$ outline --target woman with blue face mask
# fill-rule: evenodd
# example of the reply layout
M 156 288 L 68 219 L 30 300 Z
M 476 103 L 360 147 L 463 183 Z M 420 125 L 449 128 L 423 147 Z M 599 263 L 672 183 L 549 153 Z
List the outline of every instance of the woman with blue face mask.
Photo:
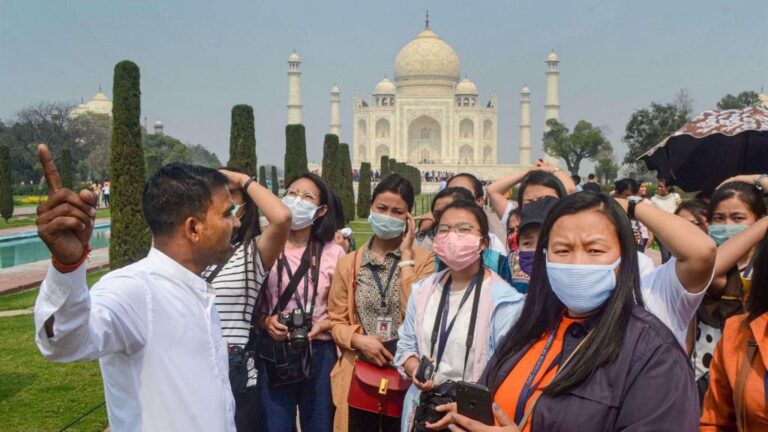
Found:
M 373 234 L 370 240 L 339 262 L 329 298 L 329 310 L 332 323 L 332 334 L 342 354 L 331 375 L 333 387 L 333 400 L 336 407 L 335 430 L 398 431 L 400 424 L 399 417 L 386 416 L 379 413 L 351 407 L 347 403 L 356 362 L 367 362 L 379 368 L 394 368 L 392 362 L 396 348 L 397 332 L 403 320 L 412 283 L 434 273 L 434 256 L 432 252 L 414 246 L 414 221 L 411 215 L 414 199 L 413 187 L 403 176 L 392 174 L 381 181 L 373 191 L 370 212 L 368 220 Z
M 480 381 L 490 389 L 494 403 L 493 413 L 500 428 L 482 425 L 457 413 L 445 419 L 468 431 L 488 431 L 492 430 L 525 431 L 578 430 L 591 431 L 645 430 L 685 432 L 698 430 L 698 407 L 692 373 L 685 352 L 667 327 L 643 307 L 635 241 L 629 220 L 618 202 L 603 194 L 579 193 L 562 199 L 552 209 L 542 226 L 535 258 L 531 282 L 521 315 L 495 352 Z
M 295 429 L 297 409 L 302 430 L 331 431 L 333 423 L 333 406 L 331 400 L 330 373 L 337 359 L 335 344 L 330 334 L 331 324 L 328 311 L 328 299 L 337 264 L 345 252 L 333 239 L 337 230 L 337 207 L 331 191 L 321 177 L 305 172 L 287 183 L 282 203 L 291 211 L 291 229 L 284 247 L 268 276 L 262 310 L 264 316 L 259 347 L 258 385 L 264 412 L 264 430 L 279 432 Z
M 768 189 L 768 177 L 756 175 L 734 177 L 728 180 L 716 190 L 711 199 L 708 212 L 709 234 L 718 246 L 718 250 L 714 277 L 697 312 L 697 330 L 692 338 L 695 345 L 693 351 L 693 363 L 701 398 L 707 389 L 709 378 L 708 371 L 715 347 L 721 335 L 726 319 L 743 311 L 743 303 L 747 297 L 751 282 L 751 277 L 753 269 L 752 260 L 755 248 L 768 226 L 763 190 Z

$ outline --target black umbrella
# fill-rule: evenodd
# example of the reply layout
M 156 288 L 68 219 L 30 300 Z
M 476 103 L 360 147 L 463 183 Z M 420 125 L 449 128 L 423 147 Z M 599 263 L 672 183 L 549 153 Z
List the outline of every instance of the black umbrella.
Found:
M 768 172 L 768 110 L 756 107 L 751 107 L 740 110 L 707 111 L 697 116 L 673 134 L 641 156 L 649 169 L 658 171 L 659 177 L 665 179 L 668 185 L 676 185 L 686 191 L 713 191 L 724 179 L 741 174 L 755 174 Z

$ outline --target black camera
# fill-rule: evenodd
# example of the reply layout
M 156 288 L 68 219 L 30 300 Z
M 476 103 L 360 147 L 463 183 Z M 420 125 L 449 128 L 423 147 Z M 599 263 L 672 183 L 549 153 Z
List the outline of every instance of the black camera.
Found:
M 438 406 L 454 402 L 457 400 L 456 393 L 456 382 L 449 380 L 435 387 L 432 391 L 421 393 L 419 403 L 415 412 L 414 431 L 419 432 L 426 432 L 430 430 L 426 428 L 425 423 L 435 423 L 444 417 L 446 413 L 436 411 Z M 443 431 L 448 431 L 448 429 L 443 429 Z
M 294 308 L 292 312 L 278 314 L 278 322 L 288 327 L 289 333 L 289 343 L 291 347 L 297 350 L 305 350 L 309 344 L 308 334 L 312 324 L 310 315 L 298 308 Z

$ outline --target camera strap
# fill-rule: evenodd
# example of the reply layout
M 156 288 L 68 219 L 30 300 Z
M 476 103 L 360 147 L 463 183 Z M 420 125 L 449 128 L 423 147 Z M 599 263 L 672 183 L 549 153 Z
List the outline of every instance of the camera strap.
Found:
M 281 294 L 280 292 L 282 281 L 282 275 L 283 265 L 285 258 L 281 257 L 278 261 L 278 293 L 280 293 L 278 301 L 272 312 L 273 315 L 282 311 L 286 306 L 296 291 L 299 283 L 307 273 L 309 266 L 312 246 L 312 242 L 309 243 L 305 249 L 301 259 L 301 262 L 295 273 L 290 276 L 289 282 L 285 290 Z M 289 273 L 290 274 L 290 269 L 288 269 Z
M 435 359 L 435 373 L 438 369 L 447 345 L 448 338 L 463 306 L 470 296 L 474 291 L 474 298 L 467 335 L 464 360 L 463 371 L 467 370 L 466 369 L 469 353 L 474 341 L 474 332 L 476 324 L 477 312 L 479 307 L 480 295 L 485 268 L 481 265 L 480 270 L 476 276 L 471 280 L 458 307 L 457 311 L 452 320 L 448 324 L 449 302 L 449 295 L 452 281 L 449 275 L 443 288 L 430 340 L 431 344 L 430 357 L 434 356 L 435 345 L 437 344 L 437 356 Z

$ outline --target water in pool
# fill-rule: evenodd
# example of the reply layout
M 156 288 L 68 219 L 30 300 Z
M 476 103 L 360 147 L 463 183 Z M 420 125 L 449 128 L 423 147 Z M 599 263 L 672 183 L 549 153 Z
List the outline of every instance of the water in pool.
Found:
M 0 268 L 6 268 L 41 260 L 46 260 L 50 258 L 50 253 L 39 237 L 35 234 L 34 236 L 29 236 L 21 238 L 14 238 L 13 235 L 9 236 L 0 237 Z M 109 246 L 110 228 L 108 224 L 96 225 L 90 241 L 90 245 L 92 249 L 103 248 Z

